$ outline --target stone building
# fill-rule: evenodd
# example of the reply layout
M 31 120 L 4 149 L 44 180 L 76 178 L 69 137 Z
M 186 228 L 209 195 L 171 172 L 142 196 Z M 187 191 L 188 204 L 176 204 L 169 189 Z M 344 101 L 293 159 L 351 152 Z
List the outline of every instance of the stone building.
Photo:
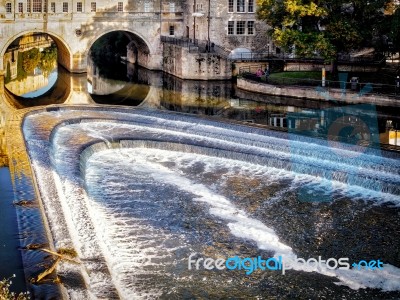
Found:
M 86 72 L 87 66 L 87 58 L 91 45 L 104 34 L 114 31 L 123 31 L 129 36 L 131 43 L 128 47 L 129 60 L 149 69 L 158 70 L 163 70 L 165 60 L 161 36 L 165 36 L 180 39 L 200 40 L 216 47 L 221 47 L 229 52 L 238 48 L 244 51 L 275 53 L 275 47 L 267 36 L 267 28 L 264 22 L 256 21 L 256 0 L 121 0 L 117 1 L 103 0 L 0 0 L 0 74 L 4 74 L 6 66 L 3 59 L 8 48 L 16 39 L 27 34 L 38 33 L 46 33 L 56 42 L 58 50 L 58 62 L 71 72 Z M 225 64 L 220 68 L 229 70 L 229 66 Z M 213 72 L 220 72 L 219 69 L 209 68 Z M 217 58 L 210 58 L 212 62 Z
M 185 36 L 192 39 L 207 40 L 228 50 L 233 50 L 237 48 L 243 48 L 255 52 L 266 52 L 275 53 L 276 49 L 272 41 L 267 34 L 267 25 L 262 21 L 257 20 L 256 15 L 257 4 L 255 0 L 187 0 L 184 8 Z
M 150 69 L 162 70 L 162 45 L 160 39 L 161 35 L 171 35 L 183 36 L 183 2 L 178 0 L 163 1 L 159 0 L 154 1 L 148 0 L 122 0 L 118 1 L 102 0 L 0 0 L 0 55 L 3 57 L 11 43 L 18 38 L 25 35 L 35 33 L 46 33 L 57 43 L 59 63 L 72 72 L 85 72 L 87 67 L 87 56 L 93 43 L 103 35 L 113 31 L 122 31 L 126 33 L 132 42 L 131 48 L 136 48 L 136 56 L 134 60 L 140 65 Z M 4 74 L 5 68 L 2 58 L 0 60 L 0 74 Z

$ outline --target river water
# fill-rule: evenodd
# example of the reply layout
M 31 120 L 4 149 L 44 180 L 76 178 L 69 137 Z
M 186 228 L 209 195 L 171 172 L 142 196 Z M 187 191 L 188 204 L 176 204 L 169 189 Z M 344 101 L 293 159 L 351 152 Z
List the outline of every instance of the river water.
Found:
M 43 82 L 25 93 L 12 97 L 10 88 L 6 93 L 17 108 L 31 107 L 39 105 L 85 102 L 94 104 L 151 107 L 159 111 L 139 109 L 134 118 L 128 113 L 107 112 L 107 116 L 130 121 L 125 124 L 99 121 L 62 126 L 49 145 L 44 139 L 44 121 L 64 118 L 62 112 L 43 112 L 29 117 L 24 129 L 36 174 L 45 194 L 47 188 L 60 193 L 65 202 L 61 204 L 49 193 L 45 208 L 55 214 L 49 217 L 58 246 L 73 245 L 82 256 L 84 265 L 90 272 L 82 274 L 72 267 L 62 267 L 60 272 L 76 278 L 65 283 L 71 297 L 77 299 L 91 295 L 109 298 L 119 297 L 129 299 L 177 298 L 182 299 L 227 297 L 264 299 L 270 296 L 288 299 L 303 297 L 309 298 L 350 299 L 380 298 L 396 299 L 400 297 L 398 284 L 400 263 L 398 250 L 400 203 L 399 156 L 379 149 L 380 144 L 397 144 L 389 133 L 400 126 L 399 108 L 395 108 L 278 98 L 238 90 L 233 83 L 225 81 L 187 81 L 122 62 L 114 65 L 115 73 L 107 79 L 99 68 L 90 63 L 88 75 L 72 75 L 60 67 L 49 74 L 48 86 L 43 87 Z M 193 252 L 197 258 L 258 257 L 271 257 L 281 254 L 290 257 L 348 257 L 351 261 L 379 259 L 385 262 L 385 272 L 331 272 L 325 268 L 312 273 L 302 266 L 284 276 L 276 272 L 255 272 L 249 276 L 240 271 L 188 271 L 188 258 Z M 84 165 L 84 179 L 74 176 L 82 140 L 98 142 L 130 137 L 141 133 L 140 139 L 166 137 L 161 145 L 143 144 L 99 151 L 90 156 Z M 38 212 L 25 210 L 19 219 L 12 216 L 11 195 L 7 202 L 11 225 L 25 226 L 38 216 Z M 164 110 L 207 116 L 206 120 L 163 113 Z M 10 262 L 21 271 L 20 252 Z M 19 187 L 32 197 L 34 193 L 30 183 Z M 267 130 L 230 124 L 237 121 Z M 1 178 L 9 181 L 8 169 L 2 169 Z M 6 253 L 18 246 L 18 240 L 13 240 Z M 80 282 L 89 277 L 88 291 Z M 58 228 L 57 222 L 63 218 L 66 227 Z M 181 148 L 171 145 L 170 141 L 187 146 Z M 53 178 L 55 185 L 50 187 L 49 178 Z M 79 112 L 67 112 L 71 118 Z M 53 290 L 47 297 L 58 294 Z M 96 257 L 94 249 L 102 254 Z M 43 289 L 36 294 L 43 296 Z
M 292 133 L 315 136 L 319 136 L 327 140 L 330 136 L 346 142 L 357 144 L 362 143 L 375 144 L 400 145 L 400 109 L 382 106 L 368 105 L 351 105 L 338 101 L 312 101 L 305 99 L 284 98 L 247 92 L 236 88 L 235 84 L 229 81 L 207 81 L 183 80 L 161 72 L 152 71 L 124 62 L 113 62 L 105 65 L 113 65 L 113 72 L 106 71 L 89 61 L 88 75 L 76 75 L 68 73 L 61 67 L 55 68 L 48 74 L 46 80 L 29 80 L 36 84 L 31 86 L 31 91 L 27 87 L 28 83 L 24 83 L 26 93 L 14 98 L 16 106 L 21 107 L 64 103 L 68 97 L 70 103 L 91 103 L 134 106 L 150 106 L 173 111 L 214 117 L 263 125 L 280 130 L 287 130 Z M 44 77 L 43 72 L 38 72 L 37 76 Z M 48 84 L 43 88 L 43 81 Z
M 271 295 L 289 299 L 298 297 L 341 299 L 387 298 L 392 299 L 399 297 L 400 274 L 397 245 L 399 222 L 400 191 L 399 156 L 388 152 L 363 152 L 324 145 L 320 139 L 302 137 L 297 140 L 289 140 L 284 133 L 199 119 L 195 117 L 146 110 L 124 111 L 93 111 L 63 110 L 43 111 L 29 116 L 23 128 L 45 204 L 58 246 L 73 244 L 79 253 L 89 279 L 89 292 L 98 297 L 132 299 L 182 299 L 226 297 L 263 299 Z M 194 258 L 263 257 L 306 258 L 348 258 L 350 263 L 376 259 L 385 262 L 384 270 L 328 270 L 324 266 L 312 272 L 307 266 L 296 264 L 293 271 L 284 275 L 278 272 L 258 270 L 247 276 L 243 270 L 230 271 L 204 270 L 188 270 L 188 259 L 192 253 Z M 49 145 L 45 134 L 48 124 L 79 116 L 79 122 L 66 122 L 54 132 Z M 68 288 L 72 296 L 85 297 L 86 290 L 70 284 Z M 82 145 L 102 144 L 82 154 Z M 339 164 L 332 151 L 342 158 Z M 56 190 L 61 200 L 53 197 Z M 50 177 L 49 169 L 55 170 Z M 71 275 L 72 270 L 63 270 Z

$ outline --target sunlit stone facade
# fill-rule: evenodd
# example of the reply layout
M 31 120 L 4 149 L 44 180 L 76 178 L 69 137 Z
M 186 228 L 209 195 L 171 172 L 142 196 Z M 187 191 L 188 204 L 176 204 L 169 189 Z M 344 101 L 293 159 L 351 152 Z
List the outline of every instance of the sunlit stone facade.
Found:
M 232 50 L 238 48 L 244 48 L 254 52 L 275 52 L 276 48 L 268 36 L 267 32 L 268 26 L 263 22 L 256 19 L 256 0 L 189 0 L 186 5 L 185 16 L 186 36 L 197 39 L 203 40 L 207 40 L 228 50 Z
M 85 72 L 87 67 L 87 55 L 92 44 L 101 36 L 112 31 L 126 31 L 137 50 L 137 58 L 131 58 L 139 64 L 150 69 L 162 69 L 162 44 L 160 40 L 160 35 L 180 38 L 199 39 L 224 48 L 229 51 L 238 48 L 245 48 L 251 51 L 266 52 L 276 50 L 266 37 L 266 27 L 264 23 L 256 20 L 256 0 L 228 0 L 220 1 L 192 0 L 184 1 L 174 0 L 166 1 L 132 0 L 112 1 L 108 0 L 88 1 L 67 0 L 63 1 L 41 0 L 0 0 L 0 53 L 3 58 L 9 45 L 17 38 L 28 33 L 37 32 L 48 33 L 58 45 L 59 63 L 72 72 Z M 5 66 L 1 58 L 0 63 L 0 72 L 4 74 Z

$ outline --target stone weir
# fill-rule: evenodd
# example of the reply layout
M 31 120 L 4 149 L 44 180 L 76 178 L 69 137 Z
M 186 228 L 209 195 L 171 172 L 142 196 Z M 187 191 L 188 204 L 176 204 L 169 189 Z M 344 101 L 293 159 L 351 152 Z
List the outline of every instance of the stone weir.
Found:
M 337 186 L 347 185 L 352 195 L 352 186 L 356 186 L 354 194 L 364 193 L 366 199 L 378 199 L 383 202 L 400 205 L 399 154 L 363 148 L 348 150 L 339 147 L 333 151 L 323 141 L 311 138 L 291 139 L 286 133 L 270 131 L 237 124 L 223 123 L 188 115 L 139 109 L 127 109 L 119 107 L 54 107 L 28 113 L 24 119 L 23 132 L 43 207 L 54 243 L 54 248 L 75 249 L 79 264 L 72 264 L 68 261 L 61 261 L 56 272 L 63 280 L 63 289 L 65 296 L 71 299 L 87 299 L 92 298 L 109 299 L 156 298 L 169 292 L 154 282 L 154 289 L 142 289 L 148 274 L 144 273 L 142 278 L 135 276 L 137 271 L 130 268 L 126 269 L 118 258 L 122 259 L 126 249 L 119 254 L 113 252 L 103 238 L 105 232 L 98 229 L 102 222 L 93 207 L 93 203 L 88 195 L 88 188 L 85 180 L 88 160 L 95 154 L 104 151 L 130 148 L 155 149 L 181 153 L 188 153 L 232 161 L 238 161 L 283 171 L 289 179 L 295 181 L 298 176 L 321 182 L 332 179 Z M 259 249 L 293 256 L 296 250 L 283 243 L 276 233 L 259 221 L 251 219 L 251 214 L 233 208 L 233 204 L 220 198 L 204 200 L 210 205 L 210 212 L 228 223 L 233 235 L 242 236 L 231 228 L 247 227 L 248 233 L 246 239 L 252 241 Z M 325 270 L 323 274 L 328 274 L 347 286 L 350 278 L 361 281 L 360 285 L 377 288 L 359 273 L 355 278 L 351 269 L 348 273 L 330 272 Z M 391 291 L 398 290 L 399 273 L 397 268 L 389 265 L 387 273 L 382 280 Z M 258 235 L 260 230 L 270 236 Z M 341 163 L 337 163 L 339 154 Z M 122 261 L 128 265 L 131 261 Z

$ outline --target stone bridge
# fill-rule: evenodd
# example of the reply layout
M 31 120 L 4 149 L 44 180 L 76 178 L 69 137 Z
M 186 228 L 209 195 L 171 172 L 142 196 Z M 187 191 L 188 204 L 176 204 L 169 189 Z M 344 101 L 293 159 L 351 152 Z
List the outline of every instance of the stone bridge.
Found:
M 5 68 L 3 58 L 8 47 L 16 38 L 29 33 L 46 33 L 57 43 L 59 63 L 71 72 L 86 72 L 87 66 L 87 57 L 90 49 L 94 42 L 106 33 L 117 31 L 123 31 L 132 42 L 128 45 L 130 60 L 149 69 L 158 70 L 162 69 L 162 49 L 160 39 L 161 34 L 169 29 L 172 23 L 177 32 L 183 20 L 183 13 L 178 5 L 171 14 L 169 7 L 168 13 L 163 13 L 163 3 L 155 1 L 141 1 L 125 0 L 118 2 L 103 0 L 92 2 L 82 2 L 70 0 L 51 2 L 47 0 L 0 0 L 0 75 L 4 74 Z

